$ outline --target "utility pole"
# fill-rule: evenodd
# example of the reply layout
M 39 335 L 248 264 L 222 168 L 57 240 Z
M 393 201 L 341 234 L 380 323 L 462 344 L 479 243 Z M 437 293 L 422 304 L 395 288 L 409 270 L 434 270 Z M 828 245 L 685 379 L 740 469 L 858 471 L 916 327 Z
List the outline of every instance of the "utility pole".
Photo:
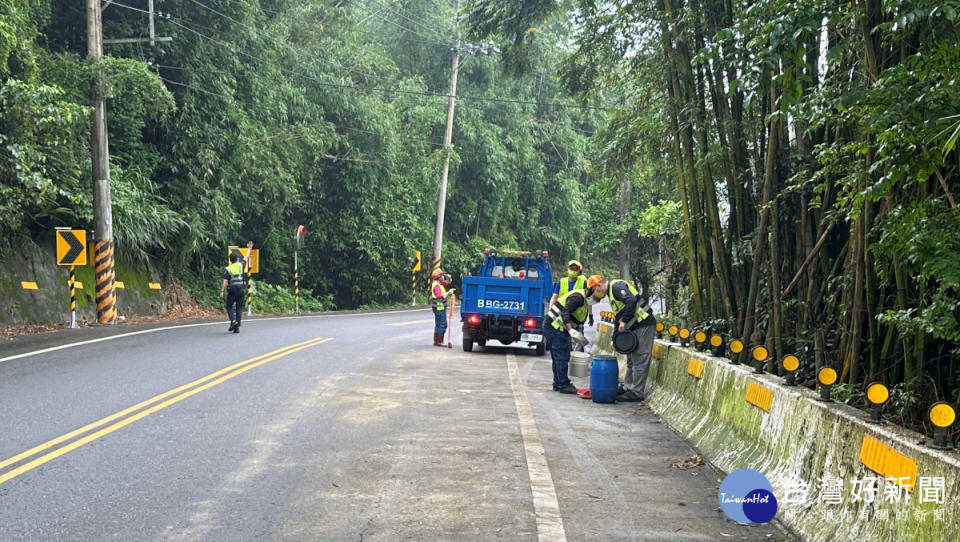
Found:
M 162 19 L 169 19 L 171 15 L 160 12 L 154 10 L 154 0 L 148 0 L 147 5 L 148 24 L 149 38 L 132 38 L 106 39 L 102 40 L 102 44 L 131 44 L 148 43 L 152 46 L 155 46 L 157 42 L 171 42 L 173 37 L 160 37 L 156 36 L 154 16 L 158 16 Z M 102 9 L 106 9 L 111 4 L 113 0 L 108 0 L 103 4 Z
M 460 19 L 459 10 L 460 0 L 457 0 L 455 11 L 455 37 L 453 50 L 452 69 L 448 102 L 448 108 L 444 140 L 444 148 L 446 155 L 441 178 L 437 209 L 436 226 L 434 244 L 434 256 L 431 270 L 437 270 L 440 266 L 442 257 L 441 253 L 444 221 L 445 206 L 450 157 L 452 150 L 452 135 L 459 66 L 460 44 L 460 29 L 459 25 Z
M 114 281 L 114 247 L 112 233 L 112 220 L 108 141 L 106 121 L 105 92 L 105 81 L 102 66 L 102 32 L 100 0 L 86 0 L 86 12 L 88 56 L 95 69 L 96 79 L 91 103 L 93 110 L 91 114 L 91 146 L 95 238 L 95 270 L 97 318 L 100 324 L 114 324 L 116 319 Z

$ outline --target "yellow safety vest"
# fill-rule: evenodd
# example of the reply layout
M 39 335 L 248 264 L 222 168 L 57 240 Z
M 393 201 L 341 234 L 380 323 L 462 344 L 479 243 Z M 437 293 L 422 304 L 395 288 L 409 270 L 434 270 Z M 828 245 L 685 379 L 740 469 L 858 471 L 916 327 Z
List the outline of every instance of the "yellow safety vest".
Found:
M 586 290 L 586 278 L 581 274 L 576 278 L 574 283 L 573 290 L 570 289 L 569 284 L 569 278 L 565 277 L 561 279 L 559 289 L 558 295 L 558 299 L 563 296 L 570 291 L 577 290 Z
M 586 302 L 587 297 L 587 293 L 585 289 L 572 290 L 558 298 L 557 302 L 551 310 L 549 314 L 553 317 L 552 326 L 556 329 L 560 330 L 564 327 L 562 315 L 562 308 L 564 307 L 569 296 L 575 294 L 579 294 L 583 296 L 585 303 L 573 311 L 571 315 L 574 321 L 579 325 L 585 321 L 589 312 L 589 306 Z
M 436 310 L 444 310 L 445 308 L 444 302 L 445 302 L 447 291 L 443 285 L 443 284 L 438 281 L 432 281 L 430 291 L 431 295 L 430 302 L 432 307 Z M 438 298 L 434 296 L 435 287 L 439 287 L 442 295 Z
M 616 314 L 618 319 L 620 319 L 620 313 L 625 309 L 625 303 L 615 299 L 613 294 L 614 288 L 614 284 L 622 282 L 626 285 L 633 296 L 638 296 L 638 291 L 630 283 L 621 279 L 611 281 L 608 287 L 608 297 L 611 308 Z M 636 308 L 635 317 L 636 315 L 636 322 L 644 321 L 649 315 L 638 302 Z
M 230 277 L 228 284 L 231 287 L 245 287 L 243 276 L 243 266 L 238 262 L 228 264 L 226 270 Z

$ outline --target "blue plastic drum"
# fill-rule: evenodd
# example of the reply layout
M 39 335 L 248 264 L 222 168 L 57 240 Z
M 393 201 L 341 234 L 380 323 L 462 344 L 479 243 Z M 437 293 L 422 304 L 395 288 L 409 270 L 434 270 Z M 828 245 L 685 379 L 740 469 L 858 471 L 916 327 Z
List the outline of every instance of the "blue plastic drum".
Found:
M 598 355 L 593 357 L 590 376 L 590 390 L 592 401 L 599 403 L 611 403 L 615 402 L 617 393 L 619 370 L 616 357 L 612 356 Z

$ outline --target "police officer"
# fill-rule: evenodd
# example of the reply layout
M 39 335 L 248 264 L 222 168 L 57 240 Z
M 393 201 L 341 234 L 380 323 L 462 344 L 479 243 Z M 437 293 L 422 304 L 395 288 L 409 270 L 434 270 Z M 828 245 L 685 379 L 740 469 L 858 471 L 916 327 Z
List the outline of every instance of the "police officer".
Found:
M 435 316 L 435 325 L 433 346 L 444 346 L 443 339 L 447 328 L 446 307 L 447 298 L 454 295 L 455 290 L 445 288 L 451 283 L 451 277 L 438 268 L 433 271 L 430 292 L 430 303 Z
M 568 377 L 568 365 L 570 358 L 571 347 L 570 342 L 571 338 L 577 342 L 582 348 L 587 342 L 582 332 L 583 324 L 587 319 L 590 308 L 587 302 L 592 292 L 586 288 L 570 290 L 559 297 L 556 303 L 552 305 L 547 314 L 550 325 L 547 329 L 547 337 L 550 344 L 553 373 L 553 390 L 563 393 L 577 393 L 577 388 L 573 386 Z
M 231 323 L 227 332 L 239 333 L 245 298 L 245 285 L 243 271 L 243 264 L 240 255 L 235 252 L 231 252 L 229 256 L 230 265 L 226 267 L 220 291 L 220 297 L 224 296 L 224 290 L 228 288 L 226 300 L 226 311 Z
M 616 315 L 617 331 L 630 331 L 636 337 L 637 347 L 627 358 L 627 372 L 623 386 L 623 392 L 616 396 L 617 401 L 642 401 L 645 397 L 645 385 L 648 374 L 655 332 L 656 319 L 643 304 L 636 288 L 625 280 L 619 279 L 610 281 L 595 275 L 587 280 L 588 286 L 594 286 L 593 296 L 599 300 L 607 295 L 612 310 Z

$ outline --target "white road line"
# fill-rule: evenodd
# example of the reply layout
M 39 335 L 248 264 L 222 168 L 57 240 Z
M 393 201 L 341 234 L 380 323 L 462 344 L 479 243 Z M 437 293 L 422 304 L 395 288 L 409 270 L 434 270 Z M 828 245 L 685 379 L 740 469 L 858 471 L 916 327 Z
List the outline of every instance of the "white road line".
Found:
M 223 322 L 210 322 L 169 326 L 137 331 L 116 335 L 61 345 L 0 358 L 0 363 L 66 349 L 132 336 L 169 330 L 216 325 L 223 325 Z M 245 320 L 248 324 L 252 322 L 296 319 L 342 317 L 379 315 L 388 314 L 402 314 L 423 311 L 429 309 L 413 309 L 411 310 L 374 312 L 368 313 L 329 314 L 260 318 Z
M 531 486 L 539 540 L 543 542 L 565 542 L 566 538 L 556 492 L 546 459 L 545 452 L 527 396 L 525 386 L 519 374 L 515 354 L 507 354 L 507 363 L 511 386 L 514 396 L 525 452 Z

